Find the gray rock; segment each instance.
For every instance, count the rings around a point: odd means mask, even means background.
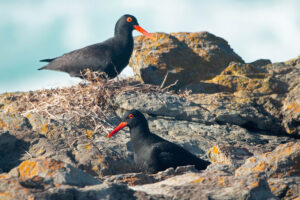
[[[151,84],[160,85],[164,82],[163,86],[167,86],[178,80],[178,83],[172,88],[178,88],[191,83],[199,82],[199,80],[205,80],[214,76],[219,73],[232,61],[243,62],[240,56],[236,54],[225,40],[210,33],[206,32],[202,32],[190,33],[183,32],[170,34],[160,33],[154,33],[154,36],[158,39],[155,41],[149,40],[142,36],[135,37],[135,47],[129,64],[142,82]],[[166,78],[164,77],[168,74]]]
[[[206,110],[201,106],[187,100],[174,95],[163,94],[157,93],[142,93],[132,92],[128,93],[124,92],[126,93],[122,93],[115,97],[115,102],[116,106],[121,108],[123,110],[127,110],[136,109],[141,111],[141,112],[156,116],[175,119],[178,120],[195,121],[205,123],[211,123],[214,119],[214,115],[207,110]]]

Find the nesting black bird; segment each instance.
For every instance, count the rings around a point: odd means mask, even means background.
[[[150,173],[156,173],[160,171],[164,170],[170,167],[176,168],[178,166],[195,165],[196,169],[201,170],[206,169],[210,162],[201,159],[179,146],[164,139],[150,132],[147,121],[143,114],[137,110],[132,110],[125,113],[121,123],[107,136],[109,138],[123,128],[127,126],[130,128],[130,133],[131,141],[134,152],[134,159],[136,164],[138,168],[145,172]]]
[[[76,50],[70,52],[63,55],[59,57],[48,59],[41,60],[41,62],[50,62],[45,66],[38,69],[40,70],[45,69],[66,72],[69,73],[70,76],[82,78],[81,71],[88,68],[92,71],[105,72],[109,78],[113,78],[117,76],[128,64],[132,53],[134,44],[133,41],[132,32],[134,29],[151,38],[155,38],[142,28],[139,25],[136,18],[131,15],[123,15],[117,22],[115,26],[115,30],[114,37],[110,38],[103,42],[92,45]]]

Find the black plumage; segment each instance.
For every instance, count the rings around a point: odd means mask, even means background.
[[[189,165],[195,165],[196,169],[201,170],[206,169],[210,162],[201,159],[196,156],[183,148],[160,137],[150,132],[147,121],[143,114],[137,110],[131,110],[125,114],[120,125],[115,128],[108,136],[109,138],[127,125],[130,129],[130,133],[131,141],[134,152],[134,159],[137,166],[140,170],[149,173],[156,173],[160,171],[164,170],[170,167],[175,167]]]
[[[105,72],[109,78],[113,78],[117,76],[128,64],[133,50],[133,42],[132,31],[135,29],[139,31],[148,37],[152,38],[154,37],[139,26],[137,20],[134,16],[130,15],[123,15],[117,22],[115,26],[115,30],[114,37],[110,38],[106,41],[88,46],[65,54],[59,57],[48,59],[39,60],[42,62],[50,62],[45,66],[38,69],[40,70],[44,69],[51,70],[60,71],[69,73],[70,76],[83,78],[81,72],[85,69],[89,68],[92,71]]]

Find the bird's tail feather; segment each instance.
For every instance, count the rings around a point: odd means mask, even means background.
[[[53,58],[51,59],[45,59],[39,61],[41,62],[50,62],[54,60]]]
[[[46,69],[46,66],[42,67],[37,70],[41,70]]]

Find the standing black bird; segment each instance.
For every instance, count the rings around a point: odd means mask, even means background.
[[[137,110],[132,110],[125,113],[121,123],[107,136],[109,138],[116,133],[126,126],[129,126],[130,130],[130,134],[132,145],[134,152],[134,159],[136,164],[138,168],[145,172],[150,173],[156,173],[171,167],[183,166],[188,165],[195,165],[196,169],[201,170],[206,169],[210,162],[201,159],[179,146],[164,139],[150,132],[147,121],[143,114]]]
[[[113,78],[117,76],[128,64],[133,50],[133,41],[132,32],[134,29],[149,37],[153,39],[154,37],[146,31],[139,26],[137,20],[134,16],[130,15],[123,15],[117,22],[115,26],[115,30],[114,37],[110,38],[106,41],[85,47],[65,54],[59,57],[48,59],[41,60],[41,62],[49,62],[47,65],[38,69],[40,70],[44,69],[60,71],[70,73],[68,75],[82,78],[81,71],[88,68],[92,71],[105,72],[109,78]]]

